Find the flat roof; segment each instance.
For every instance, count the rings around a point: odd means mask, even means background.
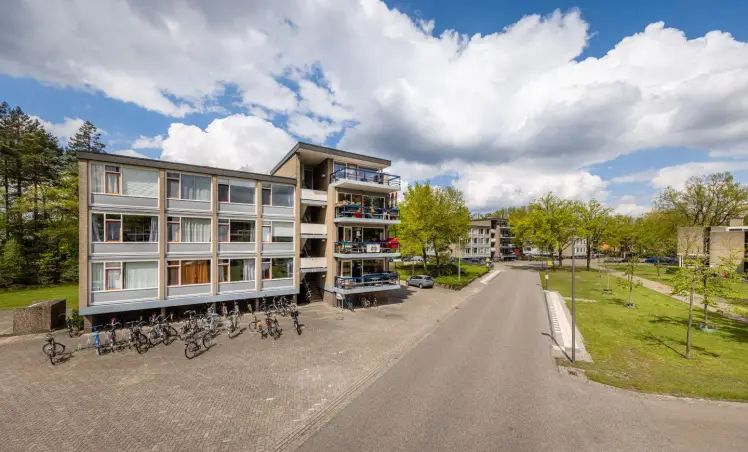
[[[117,164],[127,165],[144,166],[168,170],[189,172],[202,174],[258,180],[268,182],[296,185],[296,178],[291,178],[258,173],[182,163],[165,161],[158,159],[152,159],[119,155],[114,154],[87,152],[79,151],[75,156],[80,160],[86,160]]]
[[[304,142],[298,142],[273,168],[270,172],[270,174],[274,174],[282,166],[300,149],[306,149],[339,157],[344,158],[361,160],[385,166],[391,166],[391,162],[389,160],[341,150],[313,144]]]

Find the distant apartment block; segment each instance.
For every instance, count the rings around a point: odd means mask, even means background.
[[[742,273],[746,271],[746,245],[748,241],[748,226],[744,225],[743,219],[731,219],[728,226],[692,227],[682,227],[678,228],[677,248],[679,260],[682,266],[684,259],[707,259],[710,265],[720,265],[725,262],[729,261],[735,264],[736,270]]]
[[[491,218],[489,219],[481,219],[471,220],[470,227],[466,241],[460,244],[452,244],[450,247],[453,257],[499,260],[511,256],[515,256],[515,251],[517,248],[513,242],[514,236],[509,225],[507,220],[503,218]]]
[[[296,296],[303,286],[302,300],[326,299],[333,304],[337,293],[386,292],[400,287],[389,271],[389,259],[399,255],[398,241],[389,239],[389,225],[400,223],[396,197],[400,189],[399,177],[382,172],[390,161],[299,142],[268,175],[108,154],[79,153],[80,197],[80,259],[79,308],[82,315],[89,316],[235,300],[250,300],[281,295]]]

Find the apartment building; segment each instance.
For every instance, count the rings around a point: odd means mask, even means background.
[[[501,260],[510,256],[515,256],[515,245],[512,243],[514,238],[507,220],[503,218],[490,218],[488,219],[479,219],[471,220],[467,241],[460,244],[454,244],[450,246],[453,257],[480,259]]]
[[[726,262],[732,262],[736,267],[736,271],[743,273],[746,271],[746,266],[748,243],[748,226],[744,226],[744,218],[731,219],[728,226],[692,227],[678,227],[677,251],[681,266],[684,259],[707,259],[710,265],[721,265]]]
[[[380,171],[391,164],[386,160],[300,143],[283,158],[270,175],[107,154],[79,153],[80,274],[79,291],[79,311],[91,321],[91,316],[237,300],[256,301],[264,296],[297,295],[304,281],[304,300],[323,298],[334,304],[336,293],[351,294],[399,289],[399,280],[388,271],[390,258],[400,255],[397,241],[389,238],[389,225],[398,223],[397,195],[400,178]]]
[[[400,190],[400,177],[382,171],[392,164],[387,160],[299,142],[271,171],[272,175],[299,179],[297,216],[299,220],[301,296],[313,299],[322,298],[330,304],[336,304],[336,294],[347,296],[372,292],[381,300],[387,298],[387,292],[400,288],[397,276],[389,270],[391,260],[400,256],[399,244],[396,239],[390,238],[390,226],[400,223],[397,201]]]

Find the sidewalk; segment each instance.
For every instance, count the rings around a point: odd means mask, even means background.
[[[662,283],[643,278],[636,276],[635,279],[644,287],[669,296],[674,299],[678,300],[685,303],[689,303],[689,296],[673,295],[671,287]],[[708,310],[740,322],[748,324],[748,318],[740,316],[730,313],[731,308],[729,304],[721,301],[713,301],[717,306],[709,306]],[[612,270],[593,261],[591,267],[597,269],[601,269],[608,272],[612,275],[622,279],[626,278],[625,274],[618,271]],[[703,309],[703,296],[694,293],[694,306]]]

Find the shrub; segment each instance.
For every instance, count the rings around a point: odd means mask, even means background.
[[[677,273],[680,267],[676,266],[668,266],[666,269],[665,273],[667,274],[671,274],[672,275]]]

